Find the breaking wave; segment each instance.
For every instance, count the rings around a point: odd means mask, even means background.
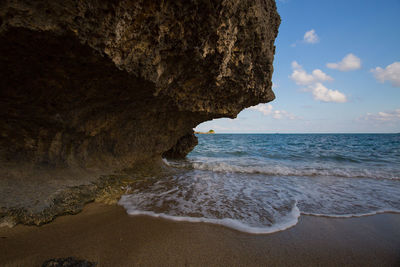
[[[307,215],[342,218],[366,216],[387,212],[400,213],[400,137],[396,135],[204,135],[199,137],[199,144],[186,160],[177,161],[163,160],[172,172],[159,177],[151,178],[137,185],[129,195],[124,195],[119,202],[131,215],[144,215],[179,221],[212,223],[225,226],[239,231],[257,234],[264,234],[284,230],[297,224],[300,214]]]

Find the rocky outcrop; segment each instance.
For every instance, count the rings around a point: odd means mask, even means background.
[[[220,117],[234,118],[243,108],[275,99],[270,85],[273,68],[274,44],[280,21],[274,0],[241,1],[237,0],[212,1],[206,0],[177,1],[173,0],[106,0],[79,0],[53,1],[6,0],[0,2],[0,170],[0,183],[9,185],[15,180],[35,180],[34,173],[62,173],[63,180],[77,179],[73,170],[80,170],[90,183],[101,174],[132,167],[136,164],[160,158],[162,154],[182,157],[196,144],[192,129],[201,122]],[[14,190],[8,186],[7,192],[2,192],[4,200]],[[79,185],[78,180],[71,185]]]
[[[42,267],[71,267],[75,266],[76,267],[93,267],[97,265],[98,264],[94,262],[90,262],[86,260],[80,260],[73,257],[69,257],[67,258],[60,258],[52,259],[45,261],[42,265]]]
[[[168,158],[177,159],[181,159],[185,157],[198,143],[197,137],[192,133],[187,134],[180,138],[176,144],[170,149],[162,154],[163,157]]]

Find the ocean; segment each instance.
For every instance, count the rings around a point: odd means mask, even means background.
[[[295,226],[300,215],[307,215],[348,218],[387,212],[400,213],[400,134],[210,134],[198,135],[199,144],[188,156],[185,160],[164,160],[169,170],[158,175],[148,176],[134,188],[130,194],[123,195],[119,202],[130,215],[146,215],[180,221],[203,222],[223,225],[244,232],[259,234],[271,233]]]

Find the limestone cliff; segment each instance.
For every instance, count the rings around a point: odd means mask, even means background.
[[[102,174],[131,167],[138,163],[160,158],[162,154],[183,157],[197,142],[192,129],[201,122],[220,117],[235,117],[243,108],[275,99],[271,87],[271,78],[273,70],[274,44],[280,22],[274,0],[243,1],[239,0],[190,0],[186,1],[166,0],[39,0],[6,0],[0,2],[0,170],[0,182],[3,186],[16,179],[23,184],[26,177],[32,180],[45,176],[66,180],[79,176],[87,176],[89,181]],[[6,208],[10,208],[9,197],[13,192],[9,189],[0,196],[0,204],[7,202]]]

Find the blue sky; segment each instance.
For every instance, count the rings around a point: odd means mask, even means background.
[[[273,80],[276,99],[272,102],[243,110],[236,119],[219,119],[200,124],[195,130],[206,131],[213,129],[219,133],[309,133],[400,132],[400,0],[278,0],[277,5],[282,21],[276,43]]]

